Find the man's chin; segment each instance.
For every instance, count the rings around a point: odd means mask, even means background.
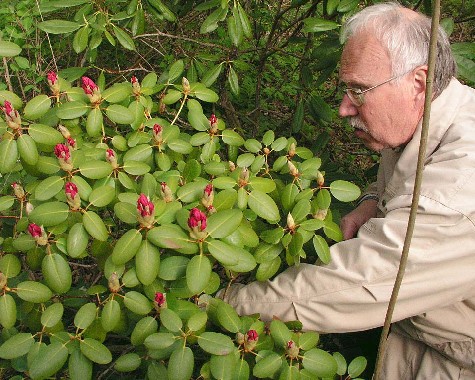
[[[380,143],[372,138],[369,134],[361,130],[355,130],[355,136],[362,141],[362,142],[367,148],[376,152],[379,152],[384,149],[384,146]]]

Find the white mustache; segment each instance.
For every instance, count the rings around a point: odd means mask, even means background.
[[[358,117],[354,116],[349,119],[349,121],[350,125],[354,128],[362,131],[368,133],[368,130],[366,126],[362,120]]]

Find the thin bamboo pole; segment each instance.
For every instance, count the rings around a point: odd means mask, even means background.
[[[433,81],[437,48],[437,41],[440,13],[440,0],[434,0],[433,9],[428,64],[428,68],[426,84],[424,110],[422,122],[422,130],[418,156],[416,176],[415,181],[411,209],[404,244],[397,275],[391,296],[386,315],[385,321],[381,335],[373,380],[379,380],[391,322],[398,295],[403,279],[414,229],[418,206],[421,186],[428,134],[433,88]]]

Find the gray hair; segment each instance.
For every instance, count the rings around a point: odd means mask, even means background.
[[[413,17],[402,11],[404,7],[394,2],[388,2],[367,7],[347,20],[342,31],[343,42],[362,31],[369,31],[373,32],[378,41],[386,48],[391,59],[392,71],[393,76],[402,75],[416,67],[428,64],[429,47],[431,24],[431,19],[422,14],[417,14]],[[449,40],[443,29],[439,26],[437,48],[438,48],[434,76],[434,97],[438,96],[447,86],[452,78],[456,73],[456,64],[451,49]]]

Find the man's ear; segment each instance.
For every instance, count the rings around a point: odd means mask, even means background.
[[[424,101],[425,95],[427,75],[427,71],[428,69],[427,65],[422,65],[417,67],[414,71],[414,76],[413,81],[415,100],[418,101]]]

